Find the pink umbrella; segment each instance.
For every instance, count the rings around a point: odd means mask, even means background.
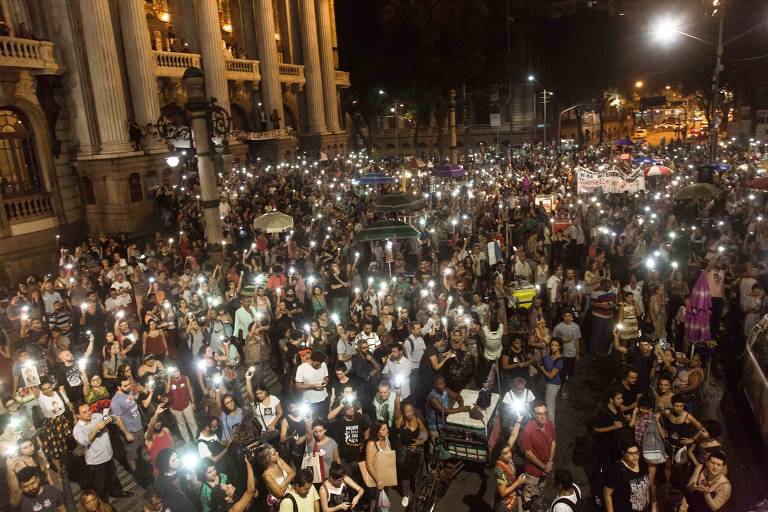
[[[665,166],[661,165],[654,165],[643,171],[645,176],[654,176],[667,175],[672,173],[671,169]]]
[[[713,338],[710,332],[711,298],[706,276],[706,271],[701,271],[691,294],[689,302],[685,312],[684,323],[686,341],[693,343],[709,341]]]

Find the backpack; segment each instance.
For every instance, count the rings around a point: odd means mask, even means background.
[[[642,439],[642,452],[646,462],[653,464],[662,464],[668,459],[665,450],[665,446],[658,429],[656,421],[655,420],[648,424]]]
[[[299,512],[298,504],[295,498],[292,494],[287,492],[278,502],[274,509],[275,512],[279,511],[281,506],[284,501],[288,500],[292,502],[292,508],[293,512]]]
[[[569,507],[573,512],[577,512],[582,510],[582,495],[580,489],[574,484],[572,487],[575,493],[576,497],[576,503],[573,503],[569,498],[565,497],[561,497],[555,500],[552,504],[549,510],[551,512],[555,510],[556,505],[563,504]]]

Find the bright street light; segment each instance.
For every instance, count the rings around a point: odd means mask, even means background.
[[[178,156],[170,156],[166,158],[166,162],[169,167],[175,167],[179,165],[180,161],[180,160]]]
[[[639,80],[634,83],[635,88],[642,88],[644,86],[644,82],[640,80]]]
[[[384,90],[381,90],[381,88],[378,92],[379,95],[383,95],[385,94]]]
[[[535,81],[535,77],[533,75],[529,75],[528,77],[528,81]]]
[[[679,22],[668,17],[659,21],[654,28],[654,36],[656,40],[667,43],[673,40],[680,31],[680,26]]]

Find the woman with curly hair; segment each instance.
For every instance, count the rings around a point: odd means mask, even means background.
[[[80,496],[77,505],[77,512],[116,512],[116,509],[106,502],[100,499],[97,493],[92,490],[84,490]]]

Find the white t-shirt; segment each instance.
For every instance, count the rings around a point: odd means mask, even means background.
[[[320,369],[316,369],[308,363],[302,363],[297,369],[295,380],[297,383],[312,384],[321,384],[324,380],[328,378],[328,371],[326,363],[322,362]],[[328,392],[324,386],[322,390],[310,389],[304,390],[303,395],[304,400],[309,403],[316,403],[324,401],[328,396]]]
[[[267,426],[275,419],[277,411],[277,407],[280,403],[280,399],[273,395],[271,395],[265,399],[266,404],[263,402],[259,403],[259,402],[254,403],[254,408],[256,419],[261,425],[262,429],[267,429]]]
[[[198,438],[198,444],[197,442],[199,457],[204,458],[208,457],[208,458],[212,457],[212,453],[209,448],[207,442],[212,441],[218,441],[218,435],[206,436],[201,433]]]
[[[302,498],[291,487],[288,491],[294,498],[296,502],[298,512],[315,512],[314,503],[319,500],[319,496],[314,486],[311,486],[306,497]],[[290,499],[286,498],[280,504],[279,512],[294,512],[293,502]]]
[[[66,407],[64,402],[57,392],[50,397],[42,393],[41,392],[38,398],[38,403],[43,413],[46,418],[52,418],[57,417],[66,411]]]
[[[382,373],[392,375],[391,384],[392,382],[392,387],[397,387],[395,380],[401,380],[400,385],[401,399],[408,398],[411,394],[409,378],[413,366],[411,362],[407,357],[403,356],[399,361],[394,361],[388,357]]]
[[[494,361],[498,360],[501,354],[502,346],[503,329],[500,325],[497,331],[493,331],[487,326],[483,328],[485,344],[484,356],[486,360]]]

